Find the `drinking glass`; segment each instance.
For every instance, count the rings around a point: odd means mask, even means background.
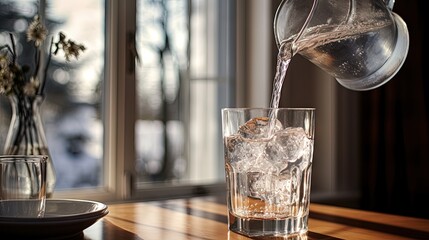
[[[43,217],[45,212],[46,192],[46,165],[48,157],[44,155],[2,155],[0,158],[0,217]]]
[[[222,121],[227,188],[228,222],[229,230],[250,237],[272,237],[300,235],[305,234],[308,230],[308,219],[310,199],[311,176],[313,155],[315,123],[315,108],[224,108],[222,112]]]

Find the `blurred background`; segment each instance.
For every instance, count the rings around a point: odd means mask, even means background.
[[[220,123],[220,109],[224,107],[265,107],[269,105],[278,51],[273,34],[273,19],[280,0],[132,0],[128,1],[100,0],[78,0],[69,2],[57,0],[0,0],[0,45],[9,44],[8,35],[11,31],[16,38],[21,61],[31,62],[32,57],[25,34],[29,22],[37,12],[43,14],[51,36],[63,31],[70,38],[84,44],[87,48],[78,61],[66,63],[60,58],[54,58],[48,76],[47,97],[44,103],[42,116],[57,175],[57,193],[71,196],[95,189],[103,195],[85,195],[97,199],[148,199],[224,192],[223,150]],[[418,0],[396,1],[393,10],[401,16],[408,25],[410,36],[410,50],[406,61],[396,76],[380,88],[364,92],[353,92],[342,87],[331,77],[298,55],[293,58],[282,91],[280,107],[316,107],[316,132],[311,201],[384,212],[429,218],[429,208],[425,205],[429,200],[429,120],[429,87],[423,69],[424,37],[423,8]],[[10,120],[10,103],[3,95],[0,99],[0,142],[3,147]]]

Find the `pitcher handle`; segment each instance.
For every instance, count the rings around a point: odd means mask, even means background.
[[[391,10],[392,10],[395,2],[395,0],[384,0],[384,2],[385,2],[387,7]]]

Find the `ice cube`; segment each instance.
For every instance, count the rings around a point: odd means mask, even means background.
[[[247,195],[250,197],[266,200],[267,196],[266,195],[267,192],[270,192],[271,182],[269,178],[270,175],[267,175],[263,173],[259,172],[247,172],[246,174],[248,186],[248,191]]]
[[[272,187],[273,191],[269,194],[270,196],[270,201],[275,204],[280,205],[285,205],[289,203],[289,201],[291,193],[291,179],[289,175],[290,174],[283,174],[279,176],[273,176],[271,180],[272,182]]]
[[[238,132],[243,138],[250,139],[255,139],[266,138],[270,137],[269,134],[281,130],[283,127],[280,121],[276,119],[273,119],[273,125],[272,130],[270,133],[270,118],[266,117],[257,117],[259,118],[254,118],[248,121],[243,125],[239,128]]]
[[[308,151],[309,145],[309,140],[303,128],[292,128],[290,127],[283,130],[276,132],[272,140],[268,142],[265,151],[267,155],[268,160],[272,162],[277,166],[280,166],[280,170],[286,168],[288,164],[287,162],[294,162],[304,155],[304,153]]]
[[[272,179],[277,173],[277,169],[272,164],[268,162],[263,159],[259,159],[255,164],[251,165],[246,171],[247,180],[248,184],[248,196],[264,200],[268,200],[274,190],[273,185]]]
[[[284,170],[281,174],[277,175],[273,175],[271,178],[272,186],[272,190],[269,194],[267,191],[266,195],[269,196],[271,202],[278,205],[283,205],[285,206],[297,203],[300,186],[300,182],[301,170],[296,166],[292,166],[291,169]]]
[[[263,158],[264,150],[266,145],[266,141],[259,141],[244,139],[239,135],[232,135],[225,138],[225,157],[230,164],[234,167],[237,172],[242,172],[247,171],[251,168],[259,169],[258,165],[265,165],[260,162],[265,160],[261,159]]]

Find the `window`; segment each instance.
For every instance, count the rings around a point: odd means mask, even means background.
[[[157,197],[196,191],[194,186],[223,186],[224,176],[220,122],[220,108],[227,105],[231,97],[226,91],[231,84],[229,47],[232,41],[228,24],[231,20],[232,4],[227,1],[195,0],[145,0],[127,1],[79,0],[70,2],[57,0],[20,0],[0,2],[0,41],[4,42],[8,32],[18,32],[21,43],[25,41],[25,27],[38,10],[43,14],[51,35],[61,30],[70,38],[84,44],[87,48],[77,61],[66,64],[62,59],[54,57],[48,76],[47,97],[43,106],[43,117],[47,138],[57,175],[56,193],[58,197],[69,196],[96,199],[112,199],[135,197]],[[0,143],[4,144],[10,118],[7,99],[1,97]],[[178,192],[165,191],[167,187],[174,187]]]
[[[102,185],[103,149],[103,124],[101,118],[101,109],[103,105],[101,101],[101,90],[104,68],[104,1],[85,1],[81,0],[76,2],[52,1],[41,1],[39,6],[46,6],[38,12],[46,19],[45,24],[48,28],[49,35],[47,39],[45,49],[49,49],[49,40],[51,36],[56,38],[59,31],[63,32],[67,38],[84,44],[87,48],[76,62],[73,58],[68,64],[62,56],[53,55],[47,75],[46,98],[42,106],[42,115],[45,127],[46,136],[57,176],[56,189],[95,187]],[[20,58],[31,63],[33,56],[24,50],[27,44],[26,30],[33,17],[38,11],[39,1],[21,1],[2,1],[1,39],[1,43],[10,43],[7,32],[13,32],[17,42],[17,50]],[[2,132],[7,131],[11,112],[3,108],[5,118],[2,119]],[[2,134],[3,138],[7,134]]]
[[[138,115],[136,125],[136,137],[137,173],[139,177],[139,183],[158,181],[203,182],[216,182],[223,178],[223,164],[219,164],[222,158],[217,140],[220,132],[219,125],[219,99],[224,96],[219,95],[219,89],[224,79],[220,72],[219,63],[226,58],[226,52],[219,51],[222,36],[219,31],[226,30],[220,27],[227,22],[219,22],[221,1],[198,1],[176,0],[156,1],[140,0],[137,9],[137,50],[140,54],[141,62],[137,63],[137,70],[136,74],[137,82]]]

